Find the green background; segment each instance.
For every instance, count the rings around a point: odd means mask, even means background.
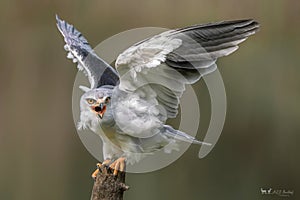
[[[147,26],[173,28],[208,22],[245,18],[253,18],[261,23],[261,31],[243,43],[238,51],[228,57],[220,59],[218,64],[226,88],[228,104],[227,116],[223,132],[216,146],[208,156],[201,160],[197,158],[199,147],[194,145],[175,163],[159,171],[143,174],[127,174],[127,183],[132,188],[124,195],[127,200],[180,199],[281,199],[275,196],[263,196],[260,191],[260,187],[279,189],[294,190],[295,194],[287,199],[296,199],[299,189],[299,161],[300,75],[300,1],[292,0],[243,0],[212,0],[208,1],[198,0],[153,0],[149,1],[133,0],[91,0],[87,1],[73,0],[25,0],[0,0],[0,7],[0,133],[0,200],[73,199],[89,199],[93,183],[90,174],[94,169],[96,161],[87,151],[80,141],[73,122],[71,106],[72,88],[77,71],[74,65],[65,58],[66,54],[63,48],[63,41],[55,25],[55,13],[59,14],[62,18],[75,25],[86,37],[93,46],[110,36],[129,29]],[[205,132],[209,117],[209,100],[204,82],[200,82],[194,86],[198,91],[203,119],[199,137]]]

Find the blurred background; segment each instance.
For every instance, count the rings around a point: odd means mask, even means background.
[[[226,87],[228,106],[227,116],[223,132],[217,144],[211,153],[203,159],[197,159],[199,147],[193,146],[178,160],[171,165],[158,171],[142,174],[127,174],[127,183],[132,188],[125,193],[125,199],[129,200],[177,199],[282,199],[275,196],[263,196],[259,188],[267,188],[293,190],[295,194],[287,199],[296,199],[299,191],[300,163],[299,157],[300,107],[300,55],[300,1],[286,0],[259,1],[255,0],[229,0],[225,1],[217,0],[206,1],[202,0],[154,0],[150,1],[130,0],[66,0],[62,1],[54,0],[26,0],[0,0],[0,56],[1,60],[0,73],[0,200],[70,199],[75,200],[90,198],[93,181],[90,177],[97,161],[87,151],[78,137],[72,116],[71,102],[73,82],[77,72],[74,64],[65,58],[66,54],[63,48],[64,43],[55,25],[55,13],[59,14],[62,18],[75,25],[86,37],[93,46],[110,36],[132,28],[151,26],[155,27],[176,28],[200,23],[245,18],[253,18],[261,23],[261,31],[242,44],[237,52],[219,60],[218,65]],[[201,138],[207,127],[210,111],[209,99],[204,82],[200,81],[194,87],[198,92],[201,109],[201,128],[197,137]]]

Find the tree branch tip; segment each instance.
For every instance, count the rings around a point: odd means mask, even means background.
[[[119,185],[121,190],[125,191],[129,190],[130,187],[123,183],[119,183],[121,184]]]

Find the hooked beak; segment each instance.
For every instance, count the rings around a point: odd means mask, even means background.
[[[94,110],[100,118],[101,119],[102,119],[104,114],[106,110],[106,105],[105,105],[102,103],[98,104],[100,105],[94,107]]]

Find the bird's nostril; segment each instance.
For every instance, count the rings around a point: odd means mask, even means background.
[[[95,106],[95,111],[98,112],[100,112],[102,110],[98,105],[96,108]]]

